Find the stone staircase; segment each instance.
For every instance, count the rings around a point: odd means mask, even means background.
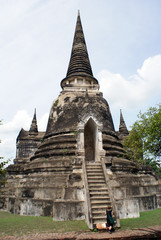
[[[89,190],[89,194],[91,209],[92,221],[93,225],[97,224],[98,223],[106,223],[106,220],[105,211],[108,205],[112,206],[111,205],[111,203],[109,195],[107,186],[105,180],[104,174],[101,163],[89,162],[87,163],[86,164],[86,169],[88,186]]]

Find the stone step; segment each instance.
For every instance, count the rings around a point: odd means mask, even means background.
[[[90,170],[88,169],[96,170],[94,169],[98,170],[102,170],[102,166],[100,165],[101,166],[96,165],[98,166],[94,165],[90,165],[92,166],[89,165],[85,167],[87,168],[86,169]]]
[[[97,176],[104,176],[103,172],[93,172],[93,171],[89,173],[87,171],[87,175],[88,177]]]
[[[105,188],[106,185],[101,183],[96,184],[98,185],[91,183],[89,186],[88,184],[89,190],[93,190],[96,189],[94,190],[100,189],[100,190]]]
[[[103,176],[103,173],[98,173],[96,172],[92,173],[94,172],[90,173],[91,174],[87,173],[87,176]]]
[[[98,180],[100,181],[96,180],[98,181],[90,180],[89,179],[88,186],[89,184],[89,189],[91,189],[91,187],[94,188],[102,188],[100,187],[104,188],[105,186],[105,185],[104,181]]]
[[[86,169],[87,171],[98,172],[103,172],[102,167],[97,168],[99,167],[87,167]]]
[[[96,223],[106,223],[107,222],[106,217],[107,216],[93,216],[93,222]]]
[[[98,216],[106,216],[105,213],[105,211],[106,209],[103,210],[99,209],[97,211],[93,209],[92,211],[92,215],[95,216],[95,215]]]
[[[100,191],[96,190],[97,191],[93,191],[96,189],[91,189],[90,188],[89,193],[94,196],[107,195],[109,196],[109,194],[107,190],[102,190],[102,192],[100,188]]]
[[[100,167],[98,166],[89,166],[85,168],[87,169],[86,170],[90,171],[88,170],[95,171],[99,171],[103,172],[101,165]]]
[[[96,176],[92,175],[94,176],[87,176],[88,180],[93,180],[91,179],[96,180],[105,180],[104,177],[105,176],[101,176],[95,175]]]
[[[101,200],[103,201],[99,200],[91,201],[91,204],[92,208],[100,206],[100,207],[104,207],[107,208],[107,206],[111,204],[110,198],[109,200]]]
[[[98,214],[103,213],[101,214],[105,215],[105,210],[106,212],[107,207],[98,208],[94,207],[96,208],[91,208],[92,215],[92,217],[94,213],[96,216],[97,212]]]
[[[93,199],[93,198],[97,199],[102,198],[102,199],[107,198],[109,198],[109,194],[105,193],[107,194],[102,193],[104,194],[91,194],[90,192],[90,198]]]
[[[102,166],[102,164],[86,164],[86,168],[91,167],[96,167],[101,168]]]
[[[103,217],[99,216],[96,218],[94,215],[93,217],[93,223],[106,223],[107,222],[106,217],[105,217],[101,216]]]
[[[97,184],[101,183],[105,184],[105,180],[104,179],[100,180],[96,179],[91,179],[93,180],[88,180],[89,185],[90,183],[93,184],[91,183]]]
[[[101,170],[97,169],[93,170],[95,169],[87,169],[86,172],[87,170],[87,175],[91,175],[94,174],[92,175],[96,174],[100,175],[100,174],[104,175],[103,171],[100,169]]]
[[[108,221],[105,219],[107,219],[105,215],[106,214],[102,214],[98,215],[92,215],[93,220],[96,219],[94,220],[103,219],[104,221]]]
[[[91,207],[92,213],[103,212],[104,214],[107,208],[107,205],[105,206],[106,205],[102,206],[103,205],[96,206],[94,205]]]
[[[97,188],[101,186],[101,187],[105,187],[105,181],[102,179],[98,179],[100,180],[96,179],[97,180],[92,179],[93,180],[88,180],[89,187],[90,186],[94,186],[94,184]]]
[[[104,183],[100,182],[95,182],[91,181],[93,182],[88,183],[89,190],[96,189],[100,188],[98,189],[104,189],[105,185]]]
[[[91,202],[96,201],[106,201],[104,200],[109,201],[110,200],[109,196],[93,196],[95,197],[90,197],[91,201]]]
[[[95,205],[104,204],[109,204],[111,202],[110,199],[111,198],[102,198],[104,199],[98,198],[94,198],[96,199],[92,198],[91,200],[91,204],[94,204],[92,205],[97,204]]]
[[[107,190],[102,190],[104,191],[99,190],[101,191],[89,191],[90,194],[95,196],[100,195],[108,195],[109,197],[109,194]]]
[[[93,165],[91,166],[96,166],[97,165],[102,166],[101,162],[86,162],[86,166]]]
[[[97,169],[102,170],[102,166],[100,165],[86,165],[86,169]]]
[[[94,172],[95,173],[91,172],[89,173],[87,173],[88,178],[89,177],[96,176],[103,176],[103,173],[101,172],[96,173]]]
[[[96,172],[90,171],[92,172],[87,172],[87,176],[89,177],[92,176],[97,176],[95,175],[99,176],[103,176],[103,172]]]
[[[99,215],[94,215],[93,218],[96,219],[101,219],[99,218],[104,219],[106,220],[106,215],[105,214],[101,215],[103,214]]]
[[[96,187],[96,188],[89,189],[89,192],[94,194],[95,192],[96,194],[103,193],[108,193],[108,189],[103,187],[101,188]]]
[[[106,216],[105,211],[106,213],[106,208],[100,209],[101,208],[97,209],[92,209],[92,215],[101,216]],[[114,218],[115,218],[114,214],[113,217]]]

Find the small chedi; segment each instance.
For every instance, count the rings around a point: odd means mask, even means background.
[[[93,228],[94,224],[106,222],[105,211],[108,205],[112,206],[115,216],[116,225],[119,226],[119,218],[126,218],[139,217],[140,212],[161,207],[161,186],[158,179],[148,171],[143,169],[137,169],[134,163],[128,160],[123,158],[124,151],[121,143],[122,139],[128,135],[128,131],[122,115],[120,113],[120,123],[119,132],[115,130],[109,106],[99,89],[99,84],[97,79],[93,75],[90,63],[79,12],[78,14],[71,55],[66,77],[61,82],[62,91],[58,97],[53,103],[50,112],[46,130],[45,132],[39,132],[37,126],[36,111],[29,131],[21,130],[17,138],[17,150],[16,157],[13,164],[8,167],[8,171],[7,180],[0,203],[1,208],[16,214],[42,216],[52,216],[54,220],[78,220],[85,219],[89,227]]]

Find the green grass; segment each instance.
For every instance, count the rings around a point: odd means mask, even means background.
[[[60,221],[54,222],[51,217],[44,217],[28,216],[24,216],[16,215],[6,212],[2,211],[1,213],[0,211],[0,237],[3,236],[15,236],[31,234],[38,233],[44,233],[46,232],[51,233],[55,232],[59,233],[74,231],[84,231],[88,230],[88,227],[85,221]]]
[[[141,212],[140,214],[140,218],[121,219],[120,221],[121,229],[125,229],[142,228],[151,226],[160,225],[161,225],[161,207],[160,209],[152,210],[153,211]]]
[[[3,236],[17,236],[38,233],[46,233],[44,232],[53,233],[53,232],[60,233],[74,231],[85,231],[89,230],[87,224],[83,221],[61,221],[53,222],[52,218],[50,217],[41,217],[25,216],[15,215],[7,212],[1,211],[0,212],[0,237]],[[140,228],[148,227],[150,226],[161,225],[161,209],[145,212],[140,213],[140,218],[122,219],[120,220],[121,226],[121,230],[127,229]]]

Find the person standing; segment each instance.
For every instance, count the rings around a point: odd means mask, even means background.
[[[107,223],[110,235],[112,232],[113,230],[114,232],[114,228],[113,225],[114,227],[114,222],[112,209],[111,206],[108,206],[105,212],[106,217],[107,219]]]

